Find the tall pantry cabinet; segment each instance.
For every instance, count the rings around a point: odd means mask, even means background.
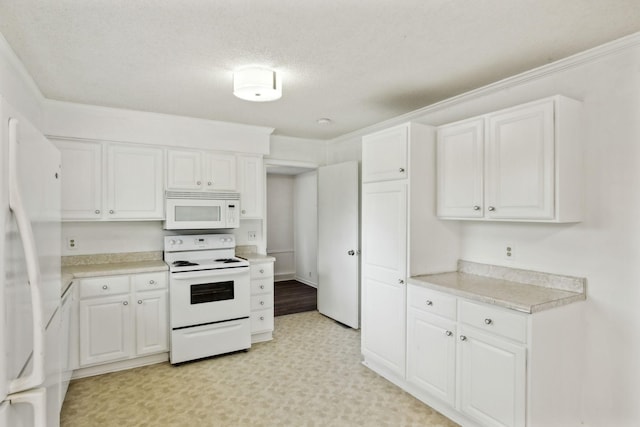
[[[455,270],[458,250],[457,224],[436,219],[435,196],[436,181],[435,164],[435,131],[434,127],[413,123],[407,123],[365,136],[362,142],[362,294],[362,352],[365,364],[375,371],[391,380],[404,380],[406,373],[406,284],[408,276]]]

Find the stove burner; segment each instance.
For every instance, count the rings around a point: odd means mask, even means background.
[[[235,263],[240,262],[240,260],[233,258],[222,258],[221,259],[217,259],[213,260],[216,262],[229,263]]]
[[[178,267],[195,266],[199,264],[191,262],[190,261],[178,260],[179,261],[174,261],[172,264],[173,266]]]

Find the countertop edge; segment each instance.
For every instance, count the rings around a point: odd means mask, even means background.
[[[420,286],[467,299],[512,310],[527,314],[531,314],[550,309],[559,307],[573,303],[586,300],[586,293],[573,293],[565,297],[552,300],[537,304],[529,305],[525,305],[511,301],[471,292],[433,283],[419,278],[425,276],[415,276],[408,279],[409,284]],[[536,286],[528,284],[519,284],[516,286]],[[485,276],[478,276],[487,279],[489,279]],[[453,274],[458,272],[449,272]]]

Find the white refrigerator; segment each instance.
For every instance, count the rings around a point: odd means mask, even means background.
[[[0,116],[2,120],[0,134],[0,255],[0,427],[59,427],[61,362],[59,345],[61,284],[60,271],[61,239],[60,212],[60,154],[56,147],[0,97]]]

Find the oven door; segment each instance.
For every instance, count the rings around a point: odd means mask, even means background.
[[[169,230],[192,229],[214,229],[227,228],[227,201],[219,200],[167,199],[166,200],[166,212],[165,229]]]
[[[181,272],[171,273],[170,284],[170,320],[172,329],[199,325],[248,317],[250,313],[250,290],[249,267],[237,267],[212,270]]]

